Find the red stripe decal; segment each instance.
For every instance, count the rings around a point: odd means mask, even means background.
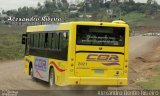
[[[37,69],[36,72],[40,78],[44,78],[43,77],[39,72]]]
[[[54,61],[51,61],[50,64],[52,64],[57,70],[61,72],[65,71],[65,70],[58,67]]]

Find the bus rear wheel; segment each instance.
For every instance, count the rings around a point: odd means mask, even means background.
[[[31,78],[34,80],[35,79],[33,75],[33,68],[31,66],[30,72]]]
[[[54,71],[54,70],[55,69],[51,68],[49,74],[49,87],[55,87],[55,81],[54,74],[55,76]]]

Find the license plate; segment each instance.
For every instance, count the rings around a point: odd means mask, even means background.
[[[103,71],[105,70],[97,69],[95,71],[96,74],[103,74],[105,72]]]

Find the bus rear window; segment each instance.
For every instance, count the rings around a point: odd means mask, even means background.
[[[78,25],[77,28],[77,39],[76,41],[78,45],[90,45],[105,46],[124,46],[125,38],[125,28],[123,27],[111,27],[95,26],[86,26]]]

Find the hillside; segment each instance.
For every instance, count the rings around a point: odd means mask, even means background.
[[[24,53],[24,48],[22,44],[21,43],[21,35],[26,31],[26,27],[20,26],[17,27],[17,26],[4,25],[0,25],[0,60],[4,60],[15,59],[22,58],[22,57]]]
[[[24,53],[24,47],[21,43],[21,35],[26,32],[26,26],[12,25],[0,25],[0,60],[5,60],[22,58]],[[127,13],[129,14],[125,15],[121,18],[128,23],[129,23],[131,30],[132,34],[134,31],[134,34],[141,34],[153,32],[160,32],[159,29],[160,31],[160,15],[154,16],[154,18],[148,17],[147,18],[144,14],[136,12],[131,12],[133,13]]]

